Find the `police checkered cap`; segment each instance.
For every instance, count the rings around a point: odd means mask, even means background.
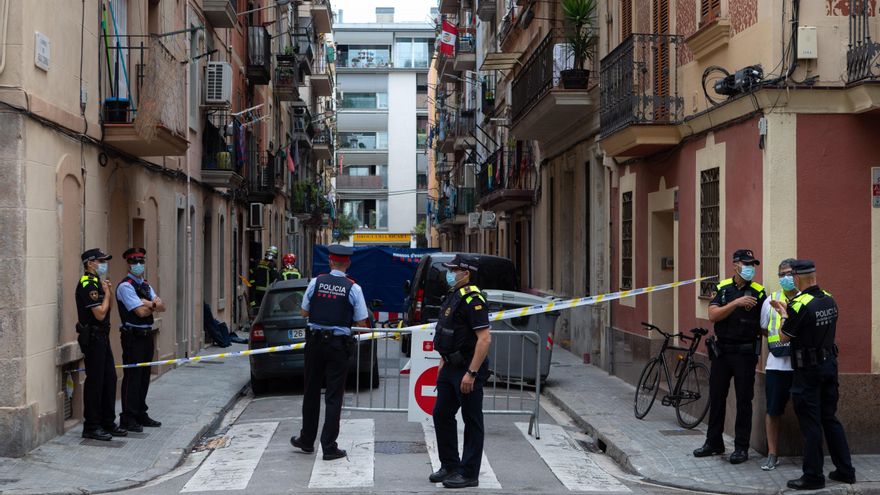
[[[475,272],[478,271],[479,261],[479,257],[463,254],[457,254],[451,262],[442,264],[447,268],[454,269],[462,269]]]
[[[794,274],[805,274],[812,273],[816,271],[815,263],[811,260],[805,259],[799,259],[790,265]]]

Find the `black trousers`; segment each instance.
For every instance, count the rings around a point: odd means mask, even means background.
[[[832,359],[816,367],[795,370],[791,390],[793,404],[804,439],[804,449],[803,472],[804,478],[813,481],[824,481],[823,463],[824,459],[822,440],[824,435],[833,464],[842,475],[849,477],[855,474],[845,433],[842,425],[836,416],[839,395],[838,384],[838,368],[836,359]]]
[[[102,333],[92,332],[88,342],[80,337],[80,345],[83,352],[86,375],[84,387],[84,431],[93,431],[100,427],[111,430],[115,421],[115,408],[117,376],[108,333]]]
[[[352,345],[351,337],[343,336],[333,336],[328,332],[310,331],[305,350],[305,386],[302,410],[303,424],[299,437],[302,442],[308,445],[313,445],[317,437],[320,409],[321,388],[326,378],[325,405],[325,418],[320,440],[324,453],[338,448],[336,441],[338,437],[345,384]]]
[[[120,423],[125,424],[135,423],[147,417],[147,411],[146,398],[150,382],[151,367],[146,367],[124,368],[121,392],[122,412],[120,416]],[[128,330],[121,330],[122,355],[123,364],[131,364],[152,361],[154,352],[154,338],[152,333],[145,335],[137,335]]]
[[[707,442],[713,446],[723,446],[723,434],[726,411],[726,403],[729,391],[731,378],[733,378],[736,395],[735,450],[748,450],[750,441],[752,414],[752,401],[754,393],[754,384],[758,357],[752,352],[732,352],[724,352],[711,362],[709,388],[710,403],[709,418],[707,433]]]
[[[479,475],[485,435],[482,407],[483,395],[483,383],[488,375],[488,364],[484,362],[475,381],[473,392],[464,395],[459,387],[467,369],[460,367],[454,367],[447,363],[440,370],[437,381],[437,398],[433,412],[433,419],[437,441],[439,458],[442,467],[462,474],[466,479],[477,479]],[[461,408],[464,425],[464,443],[461,457],[459,458],[456,413]]]

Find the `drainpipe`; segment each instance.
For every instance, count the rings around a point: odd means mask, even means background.
[[[8,28],[9,8],[10,0],[5,0],[4,3],[2,17],[2,30],[3,34],[0,43],[0,74],[2,74],[5,69],[7,59],[6,54],[7,48]]]

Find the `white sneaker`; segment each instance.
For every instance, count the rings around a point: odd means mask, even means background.
[[[775,469],[779,463],[777,456],[774,454],[769,454],[765,462],[760,468],[765,471],[770,471]]]

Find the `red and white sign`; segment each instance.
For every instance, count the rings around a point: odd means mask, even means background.
[[[439,353],[434,351],[433,344],[434,330],[428,331],[417,331],[412,334],[408,409],[408,421],[428,423],[432,422],[432,414],[437,395],[436,388],[440,357]]]

